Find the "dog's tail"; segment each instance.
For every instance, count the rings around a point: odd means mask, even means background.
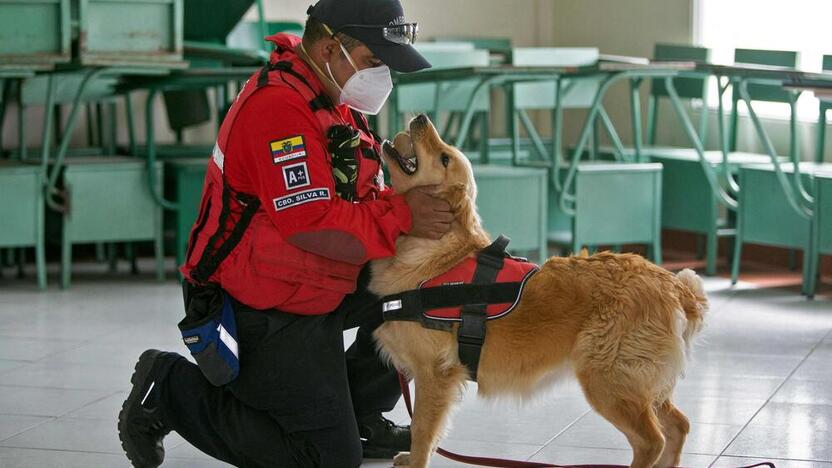
[[[709,308],[709,304],[704,289],[702,280],[692,269],[685,269],[676,274],[677,278],[684,286],[679,292],[679,298],[687,320],[687,323],[683,332],[683,338],[687,347],[690,348],[696,334],[703,328],[706,314]]]

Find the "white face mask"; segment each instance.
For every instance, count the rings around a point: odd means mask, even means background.
[[[332,81],[340,90],[339,102],[360,112],[371,115],[378,114],[393,89],[393,84],[389,69],[386,65],[359,70],[344,47],[340,45],[343,52],[352,66],[356,71],[341,88],[333,76],[328,61],[325,65]]]

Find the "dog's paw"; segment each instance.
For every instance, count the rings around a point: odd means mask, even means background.
[[[410,467],[410,452],[400,452],[394,457],[393,462],[394,467]]]

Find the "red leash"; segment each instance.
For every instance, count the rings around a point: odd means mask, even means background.
[[[480,457],[463,455],[448,451],[440,447],[435,452],[449,459],[463,463],[480,466],[502,468],[630,468],[626,465],[595,464],[573,465],[559,465],[546,463],[512,460],[496,458]],[[399,380],[407,410],[412,419],[413,413],[409,384],[406,378],[399,372]],[[761,467],[776,468],[774,464],[770,462],[764,462],[756,464],[740,467],[738,468],[752,468]]]

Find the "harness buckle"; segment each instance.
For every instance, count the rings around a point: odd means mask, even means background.
[[[460,344],[469,345],[482,346],[485,338],[487,314],[486,313],[487,304],[482,303],[463,306],[461,314],[461,323],[458,331],[457,340]]]

